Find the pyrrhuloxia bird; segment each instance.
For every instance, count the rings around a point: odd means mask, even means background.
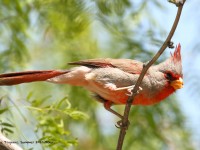
[[[84,87],[95,94],[95,97],[99,100],[104,103],[104,107],[108,110],[117,115],[121,118],[121,116],[110,108],[112,104],[125,104],[131,91],[139,76],[141,72],[143,67],[143,63],[135,60],[125,59],[114,59],[109,58],[105,59],[92,59],[69,63],[71,65],[80,65],[79,67],[75,67],[69,70],[60,71],[58,70],[36,71],[30,71],[14,73],[8,73],[0,75],[0,85],[12,85],[29,82],[40,81],[46,81],[54,83],[63,84],[69,84],[75,86],[80,86]],[[170,58],[159,64],[154,66],[151,66],[147,72],[140,86],[140,90],[133,101],[133,105],[149,105],[157,103],[161,101],[177,90],[183,87],[182,73],[181,54],[181,48],[180,44],[179,44]]]

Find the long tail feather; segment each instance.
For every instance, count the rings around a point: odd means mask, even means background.
[[[22,72],[10,73],[0,74],[0,86],[7,85],[7,86],[14,85],[22,83],[32,82],[39,81],[44,81],[53,77],[64,74],[70,71],[65,71],[51,70],[47,70],[45,71],[28,71]]]

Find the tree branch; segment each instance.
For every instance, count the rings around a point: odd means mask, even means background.
[[[175,3],[178,8],[175,20],[174,21],[173,25],[166,39],[163,44],[159,50],[151,60],[146,64],[144,64],[143,69],[137,81],[133,90],[132,91],[133,94],[128,99],[126,104],[122,121],[122,124],[118,140],[117,149],[117,150],[121,150],[123,145],[124,140],[126,132],[127,128],[128,130],[129,123],[128,118],[131,106],[134,99],[137,94],[137,92],[142,81],[145,75],[148,70],[161,55],[165,50],[168,46],[172,47],[171,43],[171,39],[173,36],[179,21],[181,14],[183,6],[186,0],[181,1],[183,2],[177,1],[179,3]]]
[[[0,150],[23,150],[23,149],[19,147],[19,146],[8,139],[0,133]]]

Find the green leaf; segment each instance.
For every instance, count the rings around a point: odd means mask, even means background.
[[[67,97],[64,97],[64,98],[60,100],[56,107],[56,108],[60,108],[64,102],[65,104],[66,102],[67,106],[68,109],[72,107],[71,106],[70,102],[69,102]]]
[[[2,114],[8,110],[8,108],[3,108],[5,109],[0,109],[0,114]]]
[[[72,111],[72,112],[68,114],[74,119],[87,119],[90,117],[88,115],[80,111]]]
[[[7,128],[3,127],[5,128],[2,128],[1,132],[5,132],[6,131],[10,133],[14,133],[11,129]]]
[[[14,127],[12,124],[3,122],[4,123],[1,123],[2,126],[13,127]]]

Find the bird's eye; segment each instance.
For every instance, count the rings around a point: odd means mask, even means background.
[[[170,80],[174,79],[173,78],[173,77],[172,73],[168,72],[165,74],[167,79]]]

